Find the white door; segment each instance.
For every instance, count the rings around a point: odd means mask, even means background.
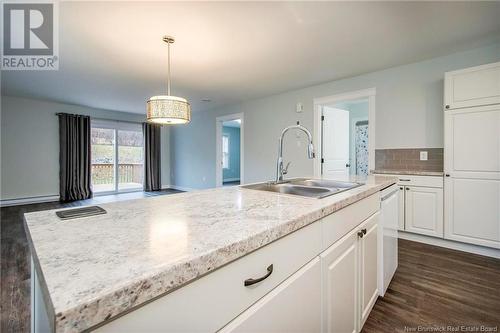
[[[324,177],[335,178],[346,178],[349,174],[349,111],[327,107],[323,107],[322,136],[322,154],[323,156],[322,173]]]
[[[322,278],[322,291],[323,317],[322,332],[325,333],[353,333],[357,332],[358,280],[358,240],[357,229],[356,229],[334,244],[321,254]]]
[[[451,109],[478,106],[483,105],[500,104],[500,62],[489,64],[445,73],[445,104],[446,109]]]
[[[289,278],[223,328],[220,332],[243,332],[254,333],[258,332],[275,333],[298,332],[296,333],[311,332],[320,332],[321,326],[321,268],[320,259],[317,257]]]
[[[411,232],[443,238],[443,189],[438,188],[406,186],[405,205],[405,230]]]
[[[377,281],[378,276],[377,272],[378,264],[378,248],[377,244],[378,238],[378,227],[379,213],[376,213],[360,226],[363,234],[364,234],[360,240],[360,245],[359,249],[360,255],[360,314],[360,324],[359,329],[360,331],[369,315],[371,310],[377,299],[379,293]]]

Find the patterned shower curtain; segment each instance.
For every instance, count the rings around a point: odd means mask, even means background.
[[[361,121],[356,123],[355,136],[355,147],[356,169],[356,175],[368,175],[368,121]]]

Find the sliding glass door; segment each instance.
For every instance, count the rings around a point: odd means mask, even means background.
[[[92,156],[92,184],[94,193],[100,194],[142,190],[143,186],[143,176],[144,172],[143,161],[144,157],[142,124],[97,120],[92,120],[91,142]]]

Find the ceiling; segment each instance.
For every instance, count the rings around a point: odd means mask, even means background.
[[[470,2],[100,2],[60,2],[60,69],[56,71],[2,71],[2,94],[39,98],[106,109],[140,113],[144,113],[146,100],[152,95],[163,94],[165,87],[166,63],[166,47],[160,38],[166,34],[174,35],[176,41],[172,48],[172,93],[189,99],[195,111],[237,102],[346,77],[422,60],[500,41],[500,2]]]

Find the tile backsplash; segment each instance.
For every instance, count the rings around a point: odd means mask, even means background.
[[[408,149],[375,149],[375,170],[390,170],[413,171],[434,171],[439,172],[443,171],[443,148],[412,148]],[[425,161],[420,161],[420,151],[428,151],[428,159]]]

